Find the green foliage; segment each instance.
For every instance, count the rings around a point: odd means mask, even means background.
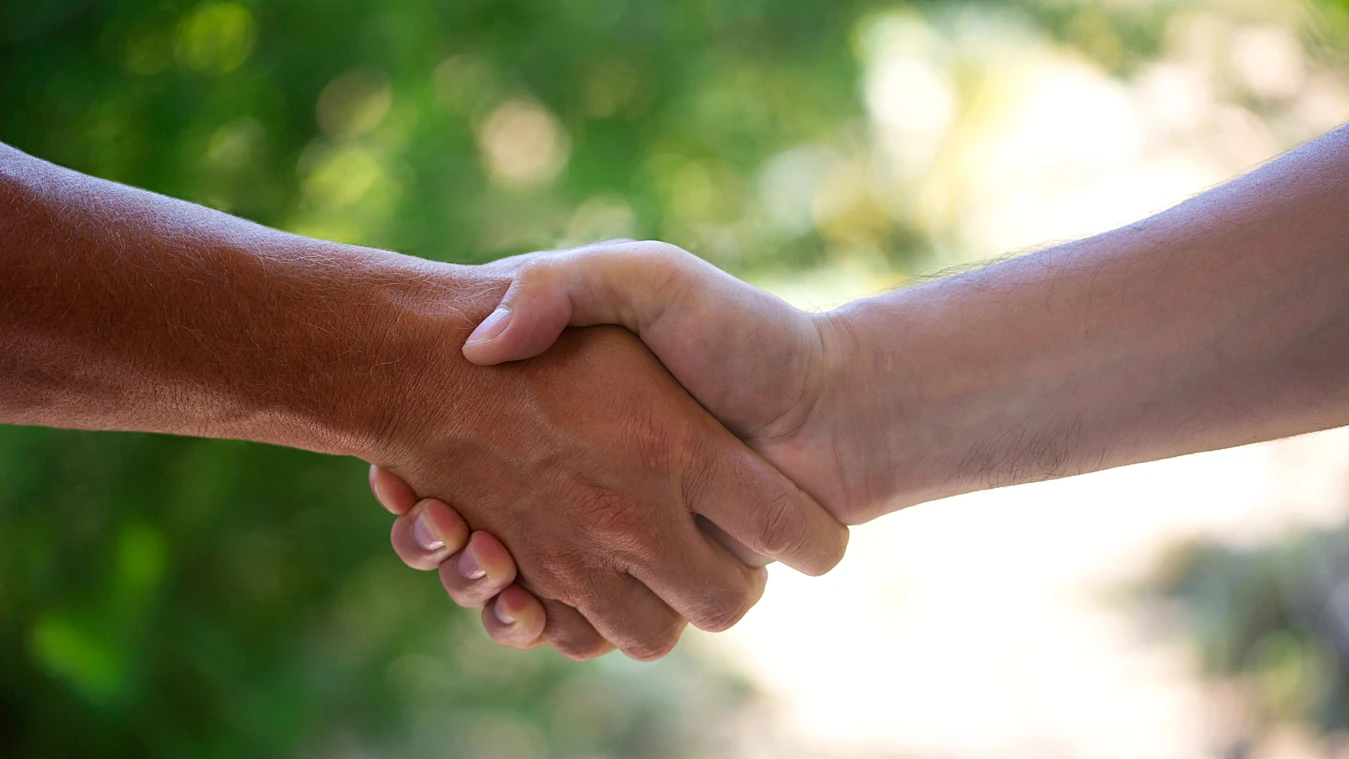
[[[1238,681],[1251,706],[1252,718],[1240,740],[1250,740],[1285,724],[1311,725],[1326,735],[1349,728],[1349,525],[1332,529],[1302,531],[1262,547],[1246,548],[1203,542],[1178,547],[1166,562],[1150,595],[1173,603],[1181,613],[1182,627],[1195,647],[1207,676]]]
[[[0,11],[0,106],[7,110],[2,138],[17,147],[88,172],[229,210],[260,222],[455,261],[474,262],[567,238],[566,219],[571,209],[597,193],[626,199],[635,217],[627,231],[645,235],[661,230],[662,158],[715,161],[733,185],[772,151],[827,131],[857,111],[855,62],[847,54],[846,35],[857,2],[643,3],[603,0],[565,2],[91,3],[58,0],[36,9],[15,4]],[[554,115],[568,139],[568,171],[550,190],[508,191],[494,185],[482,169],[475,134],[494,106],[515,97],[537,102]],[[362,128],[345,129],[315,111],[325,87],[345,74],[366,73],[381,100]],[[346,186],[333,193],[324,172]]]
[[[1025,27],[1076,49],[1108,71],[1125,76],[1162,49],[1166,21],[1176,9],[1205,3],[897,2],[886,0],[564,0],[381,0],[0,0],[0,140],[71,168],[202,203],[287,230],[465,263],[558,244],[624,236],[667,238],[736,271],[810,266],[852,248],[875,251],[890,267],[915,267],[929,258],[933,229],[894,208],[859,207],[829,229],[775,227],[758,196],[764,162],[802,144],[867,155],[873,148],[862,98],[859,27],[882,14],[918,14],[938,30]],[[639,670],[620,659],[573,667],[549,652],[511,653],[489,645],[472,615],[453,610],[433,577],[406,571],[387,548],[388,516],[372,504],[358,463],[232,442],[5,428],[0,440],[0,756],[410,755],[675,757],[696,755],[745,693],[727,678],[684,659]],[[1258,657],[1277,702],[1316,648],[1298,631],[1267,643]],[[1263,618],[1220,650],[1243,651],[1289,624]],[[950,63],[961,93],[979,93],[984,60]]]

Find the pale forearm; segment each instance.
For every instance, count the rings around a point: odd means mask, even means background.
[[[872,426],[884,428],[884,447],[906,454],[892,471],[893,507],[982,488],[1050,478],[1349,424],[1349,135],[1342,130],[1246,176],[1141,223],[960,276],[852,305],[830,318],[844,326],[875,406],[886,410]]]
[[[385,422],[389,403],[377,393],[416,369],[414,340],[458,322],[456,289],[464,270],[385,252],[346,246],[284,234],[197,206],[69,172],[0,145],[0,387],[0,422],[96,429],[137,430],[248,439],[338,453],[363,453]]]

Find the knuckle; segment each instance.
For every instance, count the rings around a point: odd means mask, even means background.
[[[608,649],[602,639],[595,638],[582,640],[578,639],[562,639],[550,641],[554,649],[570,660],[579,662],[591,660],[606,653]]]
[[[569,509],[576,515],[582,539],[580,545],[587,546],[589,551],[602,550],[602,556],[594,556],[594,563],[607,563],[615,556],[626,554],[644,554],[653,537],[647,526],[646,510],[630,495],[613,488],[596,485],[590,485],[578,490]],[[580,546],[571,546],[566,552],[574,576],[584,574],[587,568],[582,560]]]
[[[767,499],[760,505],[758,514],[759,534],[761,552],[771,556],[792,555],[799,553],[809,540],[808,528],[804,517],[796,506],[795,500],[788,493],[780,493]]]
[[[668,265],[677,265],[691,254],[680,247],[671,243],[657,240],[647,240],[635,244],[633,248],[633,254],[639,256],[653,264]]]
[[[530,286],[544,283],[550,279],[553,268],[552,257],[547,255],[532,256],[520,265],[515,274],[515,279],[521,286]]]
[[[700,629],[711,632],[721,632],[729,629],[741,620],[751,607],[752,601],[747,588],[732,588],[721,592],[709,599],[690,617],[690,621]]]
[[[607,488],[592,488],[580,505],[582,523],[586,525],[587,532],[597,535],[616,535],[627,534],[640,521],[634,501],[623,493]]]
[[[623,432],[629,441],[630,449],[640,465],[647,471],[668,471],[672,461],[680,451],[680,445],[684,438],[680,428],[675,421],[648,408],[640,408],[626,415]]]
[[[641,244],[637,254],[642,257],[643,268],[652,276],[651,282],[654,287],[653,301],[657,303],[676,303],[687,304],[686,297],[700,278],[696,275],[699,258],[676,245],[654,241]]]
[[[546,605],[548,612],[548,620],[545,627],[544,637],[548,644],[567,658],[577,661],[583,661],[597,657],[607,651],[607,642],[586,622],[570,608],[557,604]]]
[[[644,634],[624,647],[624,653],[634,659],[641,661],[655,661],[669,654],[678,643],[684,624],[682,619],[675,617],[667,621],[659,627]]]
[[[571,605],[592,599],[595,593],[588,579],[590,574],[589,565],[578,551],[567,545],[550,541],[548,545],[540,545],[536,552],[535,564],[539,569],[529,574],[529,587],[536,594]]]

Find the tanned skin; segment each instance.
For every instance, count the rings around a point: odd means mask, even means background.
[[[740,561],[699,524],[711,524],[752,550],[816,574],[840,560],[847,530],[707,414],[634,337],[617,328],[570,333],[542,360],[492,368],[474,366],[460,354],[464,338],[503,296],[514,266],[464,267],[284,234],[212,210],[78,174],[0,144],[0,423],[233,438],[363,458],[460,511],[470,526],[498,536],[519,561],[520,580],[546,602],[548,619],[542,638],[574,658],[588,658],[616,646],[637,659],[656,658],[671,649],[687,621],[712,630],[732,625],[761,594],[765,573]],[[453,538],[457,518],[443,508],[424,527]]]

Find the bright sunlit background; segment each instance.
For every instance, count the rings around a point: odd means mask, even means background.
[[[499,650],[443,596],[434,577],[405,570],[386,547],[388,518],[368,496],[360,463],[228,442],[0,428],[0,756],[665,757],[999,757],[1349,757],[1349,432],[1342,431],[928,504],[856,529],[848,559],[830,576],[812,580],[778,568],[763,603],[729,634],[688,634],[676,656],[652,666],[612,657],[579,666],[551,653]],[[1099,232],[1168,206],[1349,120],[1349,3],[1343,0],[888,2],[867,0],[326,2],[0,1],[0,141],[96,175],[183,197],[295,232],[471,264],[522,251],[624,236],[666,238],[806,308],[827,308],[930,272]]]

